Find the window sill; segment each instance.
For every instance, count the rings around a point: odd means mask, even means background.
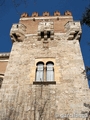
[[[34,81],[33,84],[36,85],[42,85],[40,84],[44,85],[53,84],[51,85],[56,84],[56,81]]]

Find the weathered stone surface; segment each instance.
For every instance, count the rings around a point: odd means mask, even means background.
[[[19,41],[19,42],[23,40],[24,40],[25,35],[26,27],[25,25],[18,23],[20,24],[14,24],[11,29],[10,34],[11,38],[13,42]]]
[[[60,16],[60,12],[59,11],[55,11],[54,14],[54,16]]]
[[[47,11],[43,13],[43,16],[49,16],[49,11],[48,13]]]
[[[29,17],[28,13],[23,13],[22,15],[21,13],[21,18],[25,17]]]
[[[38,17],[39,16],[38,12],[34,12],[33,14],[32,12],[32,17]]]

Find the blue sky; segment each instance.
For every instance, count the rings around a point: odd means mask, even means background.
[[[45,11],[49,11],[52,16],[54,12],[54,11],[59,10],[62,16],[66,10],[68,10],[72,12],[73,17],[74,21],[79,21],[81,19],[82,15],[82,14],[85,10],[86,7],[90,4],[90,0],[0,0],[0,52],[10,52],[12,45],[12,43],[9,35],[10,29],[13,23],[18,23],[20,16],[21,13],[26,12],[30,15],[35,11],[39,13],[39,15],[43,15],[41,14]],[[90,45],[89,47],[88,42],[90,42],[90,28],[88,26],[84,25],[82,28],[82,34],[80,44],[83,57],[85,65],[88,66],[86,65],[90,66]]]

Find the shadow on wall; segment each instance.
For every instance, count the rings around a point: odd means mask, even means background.
[[[2,85],[4,74],[0,74],[0,87],[1,89]]]

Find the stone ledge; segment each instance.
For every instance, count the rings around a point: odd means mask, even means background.
[[[43,19],[45,20],[45,19],[49,19],[50,20],[50,19],[57,19],[58,17],[59,19],[65,19],[66,18],[66,19],[70,19],[70,18],[73,19],[73,17],[72,16],[46,16],[46,17],[35,17],[35,20],[43,20]],[[20,18],[20,20],[33,20],[33,17],[28,17],[28,18]],[[73,21],[73,20],[72,20]]]
[[[0,78],[3,78],[4,77],[4,73],[0,73]]]
[[[55,82],[57,81],[34,81],[33,84],[36,85],[47,85],[52,84],[52,85],[57,83]]]
[[[10,54],[11,53],[0,53],[0,58],[9,58]]]

